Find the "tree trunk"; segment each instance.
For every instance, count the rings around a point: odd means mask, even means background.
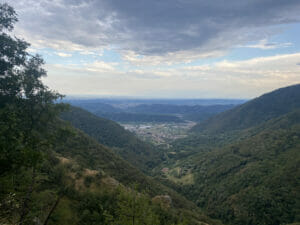
[[[32,178],[31,183],[28,188],[25,199],[24,200],[21,212],[20,220],[19,221],[19,225],[23,225],[24,223],[25,218],[29,211],[29,203],[31,199],[31,195],[33,191],[33,187],[34,187],[36,173],[35,172],[35,168],[32,168]]]
[[[45,221],[43,225],[47,225],[48,222],[50,217],[56,208],[59,202],[62,197],[63,196],[59,196],[55,203],[54,204],[49,212]]]

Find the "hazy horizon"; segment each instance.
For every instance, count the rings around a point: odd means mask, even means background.
[[[124,96],[110,95],[87,95],[81,94],[83,95],[65,95],[64,99],[108,99],[119,99],[138,100],[244,100],[246,101],[251,99],[245,98],[223,98],[219,97],[213,98],[203,98],[199,97],[191,98],[170,97],[168,98],[163,96],[159,97],[141,96],[130,96],[122,95]]]

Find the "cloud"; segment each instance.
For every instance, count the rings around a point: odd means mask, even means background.
[[[191,50],[189,51],[179,51],[175,53],[171,52],[163,55],[140,55],[136,53],[133,51],[121,51],[121,54],[122,60],[130,63],[136,66],[154,66],[167,65],[171,65],[175,63],[189,63],[193,61],[194,60],[206,58],[210,58],[219,57],[224,55],[223,51],[199,52],[196,50]]]
[[[69,53],[59,52],[55,52],[55,54],[61,57],[65,57],[63,58],[67,57],[71,57],[73,55]]]
[[[17,32],[33,44],[40,44],[60,50],[78,49],[82,50],[101,49],[112,46],[124,51],[129,51],[139,55],[152,56],[163,56],[178,53],[187,52],[191,55],[195,52],[203,56],[218,52],[223,52],[234,46],[245,45],[250,41],[265,39],[277,31],[272,28],[277,25],[300,22],[300,0],[279,0],[275,1],[267,0],[234,0],[230,1],[218,0],[213,1],[201,0],[125,0],[56,0],[52,1],[44,0],[8,0],[8,2],[15,7],[20,17]],[[257,47],[268,49],[273,48],[278,44],[270,43],[265,43]]]
[[[117,65],[117,63],[109,63],[101,61],[95,61],[95,62],[83,65],[85,66],[83,67],[87,69],[86,70],[98,73],[110,71],[116,71],[115,65],[116,67]]]
[[[288,42],[286,43],[269,42],[265,39],[260,41],[256,44],[242,46],[240,47],[252,48],[256,48],[266,50],[282,48],[290,47],[294,44]]]
[[[298,63],[299,63],[300,53],[263,57],[258,57],[247,60],[235,61],[223,61],[210,64],[193,66],[183,66],[179,68],[155,68],[151,69],[145,68],[133,69],[124,71],[119,68],[117,64],[98,61],[84,65],[72,66],[47,64],[48,76],[45,81],[51,87],[56,87],[61,93],[72,95],[79,94],[129,96],[151,97],[206,98],[252,98],[277,88],[293,84],[300,83],[300,73]]]

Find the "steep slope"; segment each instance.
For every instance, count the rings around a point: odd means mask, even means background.
[[[109,198],[112,198],[106,207],[112,208],[117,207],[113,201],[118,201],[117,196],[113,197],[114,194],[120,195],[120,191],[125,193],[125,195],[132,193],[132,189],[145,196],[153,202],[158,199],[158,212],[151,212],[158,217],[158,224],[187,224],[185,225],[206,223],[211,224],[222,224],[213,220],[206,216],[191,202],[187,200],[173,190],[157,182],[153,179],[147,176],[112,152],[112,150],[102,145],[82,132],[72,128],[73,135],[62,142],[54,146],[54,151],[59,154],[60,158],[69,162],[75,162],[77,166],[73,164],[67,166],[72,173],[76,172],[76,167],[81,168],[78,174],[91,174],[87,177],[92,177],[91,175],[95,174],[94,178],[90,178],[91,181],[87,181],[86,177],[79,176],[79,180],[75,178],[75,189],[79,182],[79,196],[67,195],[67,199],[71,202],[80,200],[83,201],[86,196],[94,197],[95,193],[101,193],[105,192],[110,193]],[[143,215],[146,212],[151,213],[143,201],[140,206],[138,200],[134,200],[135,207],[139,206]],[[163,200],[159,200],[162,196],[170,196],[170,203],[166,206]],[[111,215],[118,218],[120,212],[117,209],[117,215]],[[130,196],[124,201],[133,201]],[[99,208],[100,201],[95,205]],[[112,188],[116,191],[109,192]],[[108,196],[104,196],[107,202]],[[92,210],[96,211],[93,206]],[[143,223],[148,224],[145,220]],[[155,209],[155,205],[151,207]],[[185,218],[183,222],[181,218]],[[130,207],[130,205],[126,206],[123,207]],[[149,205],[154,204],[150,202]],[[103,214],[106,216],[104,210]],[[80,171],[85,171],[84,173]],[[101,185],[99,186],[99,181]],[[115,209],[110,210],[115,211]]]
[[[296,85],[290,86],[289,87],[281,88],[272,92],[265,94],[242,105],[236,107],[232,109],[219,114],[207,120],[196,125],[192,130],[193,132],[216,133],[220,133],[230,131],[237,131],[242,129],[246,129],[259,124],[266,121],[284,114],[290,112],[295,109],[300,108],[300,84]]]
[[[130,186],[130,184],[137,184],[141,190],[144,190],[152,196],[167,193],[173,196],[174,204],[178,207],[182,204],[192,208],[193,207],[191,203],[189,203],[173,191],[156,182],[142,173],[137,169],[114,153],[111,149],[100,144],[98,142],[79,130],[71,128],[73,132],[73,135],[58,144],[54,147],[54,151],[65,158],[75,160],[81,167],[93,170],[102,171],[116,180],[126,186]]]
[[[188,175],[193,177],[193,184],[186,184],[181,186],[180,190],[187,197],[195,202],[199,206],[205,209],[209,215],[221,219],[224,223],[233,224],[286,224],[300,221],[300,166],[300,110],[295,110],[289,113],[252,128],[245,132],[242,139],[226,146],[209,151],[204,151],[194,154],[190,157],[179,160],[169,170],[174,172],[174,168],[180,168],[181,173],[177,174],[177,180]],[[170,177],[173,174],[166,174]]]
[[[43,162],[34,171],[23,169],[15,174],[6,174],[0,177],[1,184],[0,189],[0,224],[16,224],[19,216],[22,212],[20,205],[24,196],[30,200],[26,206],[29,211],[25,219],[25,224],[50,224],[73,225],[84,224],[88,225],[99,224],[109,225],[114,224],[131,224],[131,217],[135,219],[137,223],[148,225],[171,225],[175,224],[179,225],[213,224],[221,224],[206,217],[195,205],[184,198],[171,189],[164,186],[145,175],[115,154],[112,150],[104,146],[77,129],[71,127],[64,122],[58,122],[52,129],[56,129],[63,134],[58,136],[55,144],[45,152]],[[29,186],[31,191],[27,192]]]
[[[63,120],[69,121],[72,125],[81,130],[102,144],[112,148],[116,153],[122,156],[125,160],[129,161],[132,165],[136,166],[144,171],[148,171],[156,165],[161,162],[163,156],[161,151],[151,145],[140,140],[133,134],[122,127],[116,123],[107,119],[104,119],[94,115],[82,109],[75,107],[71,107],[70,111],[64,112],[61,116]]]

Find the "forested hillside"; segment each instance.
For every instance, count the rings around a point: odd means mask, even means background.
[[[204,151],[194,154],[188,158],[182,158],[175,166],[181,168],[190,168],[179,174],[174,174],[179,178],[188,175],[193,176],[193,184],[189,184],[181,186],[181,191],[190,199],[194,201],[200,207],[205,209],[209,215],[223,220],[224,223],[235,224],[282,224],[296,222],[300,220],[299,216],[300,204],[299,188],[300,168],[299,170],[300,156],[300,112],[299,110],[272,120],[260,127],[253,128],[249,133],[245,139],[210,151]]]
[[[162,161],[163,157],[163,152],[150,144],[144,142],[138,139],[135,135],[130,132],[126,130],[118,124],[114,122],[107,119],[101,118],[90,113],[82,109],[75,107],[71,107],[69,111],[62,113],[61,117],[65,120],[70,122],[74,126],[94,138],[100,143],[107,146],[112,148],[116,153],[120,155],[131,163],[146,172],[150,170],[156,165]]]
[[[271,119],[289,112],[300,107],[300,84],[291,86],[279,89],[269,93],[263,95],[246,103],[236,107],[228,111],[223,112],[218,115],[200,123],[191,130],[197,132],[216,133],[232,131],[236,131],[248,128],[254,126]]]
[[[99,144],[80,131],[73,130],[73,136],[65,141],[54,146],[55,151],[59,156],[57,157],[66,164],[70,163],[71,173],[75,173],[75,187],[79,188],[79,193],[87,188],[89,191],[87,195],[95,196],[101,199],[103,189],[110,194],[110,198],[111,204],[103,205],[102,216],[98,209],[93,207],[91,209],[87,208],[81,210],[88,210],[92,216],[95,210],[100,214],[99,217],[106,220],[117,221],[123,217],[126,222],[126,213],[136,214],[136,220],[145,223],[170,224],[175,223],[182,224],[196,223],[196,221],[212,221],[206,217],[190,202],[186,200],[174,191],[156,182],[150,178],[145,176],[144,174],[116,155],[109,149]],[[126,203],[117,201],[113,195],[121,191],[121,198],[128,199]],[[138,192],[144,195],[139,197],[134,196],[134,192]],[[92,200],[98,207],[103,203]],[[138,211],[136,212],[129,208],[134,206]],[[98,183],[106,185],[109,187],[102,187]],[[159,196],[168,196],[166,203],[164,197]],[[157,199],[158,205],[155,204],[156,200]],[[146,211],[150,215],[145,215]],[[107,206],[107,212],[104,211]],[[110,211],[111,214],[105,214]],[[112,192],[108,191],[113,188]],[[126,210],[124,212],[118,210]],[[180,216],[176,215],[178,212]],[[100,195],[96,195],[100,192]]]
[[[191,133],[189,137],[176,141],[169,158],[169,163],[162,166],[169,168],[163,172],[159,172],[161,178],[165,179],[165,183],[175,188],[202,208],[211,216],[220,219],[226,224],[285,224],[299,222],[300,202],[299,192],[300,188],[300,109],[298,100],[299,85],[277,90],[231,110],[220,114],[200,124],[195,129],[202,128],[201,132]],[[235,124],[234,119],[235,117],[239,122]]]
[[[138,222],[145,224],[197,224],[201,221],[213,224],[218,224],[207,217],[192,203],[186,200],[174,191],[160,184],[148,177],[113,153],[110,149],[103,146],[82,132],[77,130],[62,122],[56,121],[54,129],[60,129],[61,134],[50,147],[43,152],[43,156],[32,173],[32,168],[21,167],[17,173],[13,171],[3,173],[0,178],[1,182],[1,210],[0,219],[1,223],[13,224],[18,222],[22,216],[22,210],[23,198],[28,195],[27,189],[31,188],[29,200],[26,205],[26,212],[22,224],[31,224],[39,221],[44,224],[120,224],[131,224],[133,217]]]

